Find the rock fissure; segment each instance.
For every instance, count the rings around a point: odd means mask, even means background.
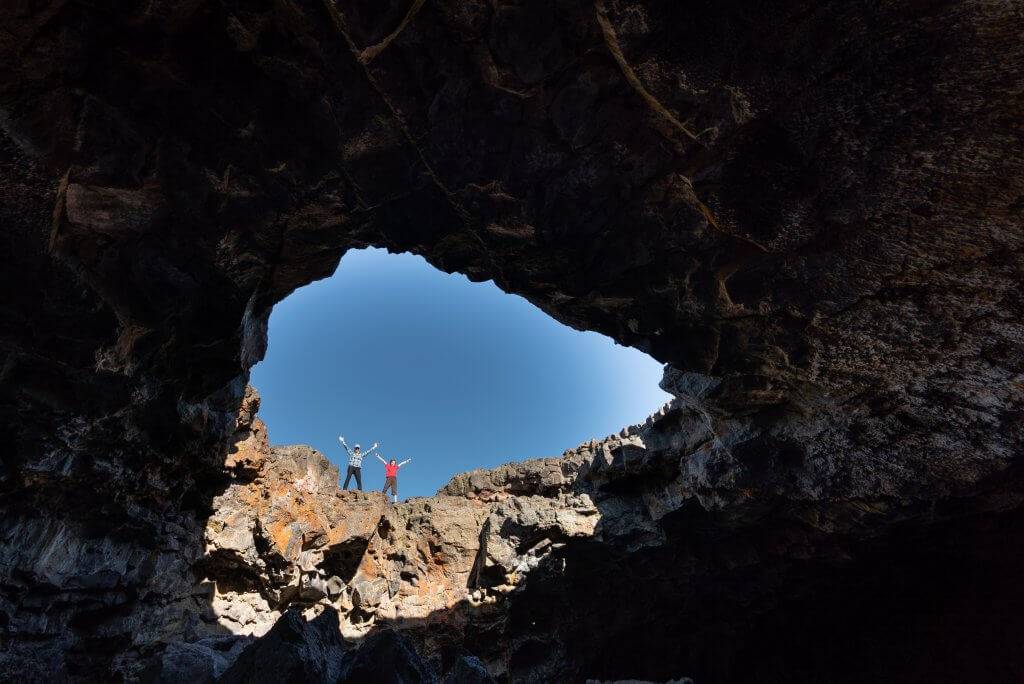
[[[408,11],[397,28],[389,34],[380,42],[376,44],[365,48],[359,52],[360,61],[364,63],[368,63],[385,50],[388,46],[406,27],[414,18],[426,0],[412,0],[411,4]]]
[[[603,0],[594,0],[595,17],[600,27],[606,47],[621,69],[626,80],[641,98],[656,115],[693,142],[699,143],[698,136],[691,131],[688,127],[677,119],[665,106],[649,93],[624,55],[613,27],[607,16],[607,11]]]

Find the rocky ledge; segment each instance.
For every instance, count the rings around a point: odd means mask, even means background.
[[[520,589],[526,577],[571,539],[600,538],[601,514],[579,474],[592,466],[595,454],[643,444],[635,432],[586,445],[559,458],[541,459],[458,475],[435,496],[391,504],[381,493],[339,489],[339,471],[323,454],[305,445],[270,447],[265,424],[250,411],[241,414],[239,439],[224,465],[232,481],[213,502],[214,513],[207,521],[205,554],[194,566],[210,599],[202,617],[211,633],[189,644],[176,644],[164,653],[160,678],[170,682],[180,676],[182,659],[203,661],[203,672],[218,675],[253,637],[264,637],[244,654],[280,640],[274,631],[291,630],[301,639],[320,639],[325,629],[300,626],[304,619],[311,625],[333,624],[338,636],[338,658],[348,652],[340,640],[357,643],[387,627],[409,635],[425,658],[424,676],[439,676],[454,667],[466,668],[464,642],[482,625],[497,626],[507,619],[508,597]],[[492,647],[485,650],[486,668],[499,676],[507,674],[506,652]],[[256,406],[258,398],[250,388],[247,401]]]
[[[236,444],[225,464],[230,480],[205,528],[206,552],[194,567],[209,598],[201,617],[208,634],[188,643],[173,643],[151,667],[161,681],[180,681],[183,670],[239,682],[256,676],[261,662],[274,662],[276,676],[293,670],[314,681],[362,681],[351,674],[358,661],[371,672],[404,672],[391,681],[577,681],[606,678],[740,680],[756,676],[773,649],[780,663],[762,670],[767,680],[782,680],[805,647],[817,654],[799,666],[798,678],[823,677],[845,653],[891,648],[896,632],[926,645],[923,653],[898,666],[887,655],[852,666],[849,682],[875,675],[904,678],[931,667],[920,659],[936,645],[971,629],[999,639],[983,617],[955,627],[940,623],[942,610],[926,604],[937,590],[948,591],[952,602],[981,598],[980,577],[1002,584],[1011,580],[1017,564],[992,565],[1000,526],[1013,519],[1022,499],[1013,487],[994,487],[968,501],[916,509],[911,501],[819,496],[826,473],[779,447],[774,452],[774,496],[751,496],[749,464],[715,458],[724,435],[711,435],[701,412],[676,398],[642,424],[553,456],[457,475],[434,496],[392,504],[381,494],[338,489],[338,468],[310,446],[269,446],[266,427],[255,415],[256,394],[249,389]],[[874,634],[820,633],[832,609],[846,610],[855,620],[878,619]],[[901,590],[885,598],[892,615],[878,614],[878,604],[859,601],[894,584]],[[967,641],[956,662],[978,667]],[[952,574],[973,566],[971,580],[962,586]],[[922,555],[898,553],[902,541],[911,541]],[[968,525],[950,523],[965,515],[964,505],[973,507]],[[708,632],[722,635],[721,643],[708,643]],[[627,659],[619,656],[623,647],[637,648]],[[887,567],[875,565],[880,555],[890,559]]]

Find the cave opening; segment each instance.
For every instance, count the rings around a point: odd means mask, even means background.
[[[276,306],[270,318],[267,357],[253,369],[251,382],[263,396],[260,411],[273,444],[306,443],[321,451],[345,472],[346,459],[337,438],[344,435],[350,446],[380,443],[383,458],[415,459],[401,479],[401,496],[430,496],[456,473],[557,453],[642,420],[672,397],[658,387],[663,367],[647,355],[592,332],[580,332],[560,324],[521,297],[506,294],[491,282],[474,284],[463,275],[442,273],[417,256],[366,248],[347,252],[333,276],[302,288]],[[363,467],[364,489],[380,488],[384,480],[381,465],[371,458]]]
[[[1019,2],[593,2],[368,0],[308,2],[57,2],[0,2],[0,285],[0,637],[0,681],[366,681],[395,663],[412,664],[419,681],[693,680],[699,682],[1024,682],[1024,467],[1024,156],[1018,154],[1024,96]],[[281,370],[292,392],[255,372],[273,442],[310,442],[338,462],[337,434],[414,463],[402,476],[402,496],[430,491],[451,473],[514,457],[512,466],[466,474],[441,496],[392,505],[379,495],[337,492],[338,471],[305,446],[271,449],[248,372],[264,351],[271,307],[297,288],[330,275],[344,249],[372,244],[423,255],[433,264],[523,295],[559,322],[600,332],[670,364],[664,380],[678,401],[639,428],[550,459],[530,459],[637,421],[650,407],[632,390],[642,373],[589,366],[490,306],[504,348],[547,350],[547,363],[516,363],[469,339],[484,323],[443,325],[422,284],[401,288],[382,262],[342,292],[317,282],[281,304],[273,320],[268,370],[290,333],[306,366]],[[387,290],[410,310],[386,326],[371,296]],[[433,348],[412,323],[424,317],[456,338]],[[286,323],[288,309],[324,288],[312,317]],[[451,356],[468,378],[418,376]],[[500,405],[502,371],[524,388],[515,405]],[[596,399],[623,400],[630,415],[602,418]],[[416,639],[396,660],[391,626]],[[336,278],[359,275],[353,251]],[[379,489],[379,463],[364,484]],[[379,366],[354,350],[379,352]]]

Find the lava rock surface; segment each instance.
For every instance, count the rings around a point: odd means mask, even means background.
[[[572,327],[602,332],[667,364],[664,384],[678,403],[638,445],[595,450],[580,481],[606,493],[601,519],[613,541],[573,539],[535,570],[498,632],[510,650],[508,671],[522,677],[693,677],[715,681],[879,678],[1020,681],[1024,658],[1012,640],[1022,593],[1010,579],[1020,564],[1020,454],[1024,445],[1024,180],[1021,10],[1014,0],[715,3],[621,0],[352,0],[45,2],[0,6],[0,415],[0,678],[137,680],[170,644],[197,643],[220,628],[206,583],[208,523],[257,439],[247,370],[264,355],[270,308],[296,288],[333,272],[348,249],[371,246],[418,253],[440,269],[494,282]],[[486,487],[514,486],[544,475],[503,473]]]

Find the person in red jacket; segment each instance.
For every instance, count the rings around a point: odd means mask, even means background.
[[[386,494],[390,487],[393,495],[393,502],[398,503],[398,493],[397,476],[400,468],[411,461],[411,458],[399,463],[393,458],[386,462],[379,454],[375,454],[376,458],[384,464],[386,478],[384,487],[381,491]]]

